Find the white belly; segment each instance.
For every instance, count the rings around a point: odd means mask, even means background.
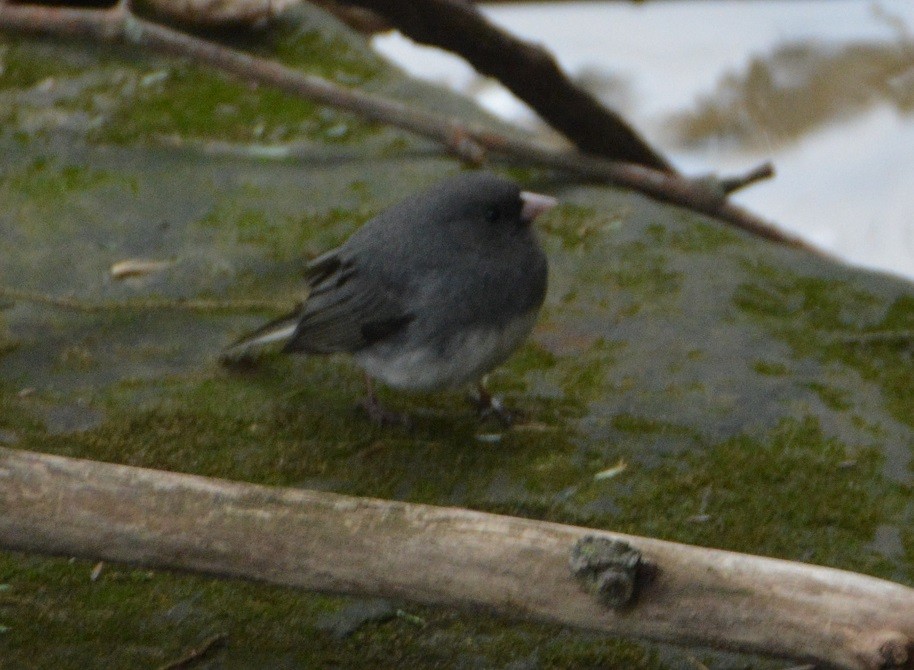
[[[363,350],[354,355],[355,361],[371,376],[397,389],[429,391],[476,381],[507,358],[523,341],[531,330],[536,320],[538,311],[518,318],[502,330],[480,329],[453,336],[445,345],[443,355],[437,348],[425,347],[394,347],[383,343]]]

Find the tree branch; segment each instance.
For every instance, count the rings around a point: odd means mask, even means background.
[[[378,13],[389,20],[405,35],[419,42],[439,47],[462,56],[481,74],[495,78],[531,107],[548,123],[571,140],[582,152],[611,160],[639,164],[666,172],[673,172],[670,163],[642,139],[619,115],[605,107],[589,93],[572,82],[562,71],[551,54],[541,46],[521,40],[493,24],[473,4],[451,0],[426,0],[407,2],[400,0],[344,0],[344,4],[355,5]]]
[[[312,101],[350,112],[366,119],[390,125],[436,141],[470,164],[479,165],[491,154],[496,158],[530,166],[554,169],[588,180],[593,180],[635,190],[654,198],[712,216],[755,235],[786,245],[821,253],[803,241],[727,201],[727,185],[733,188],[751,183],[745,178],[723,179],[710,186],[707,179],[686,179],[675,174],[633,164],[614,162],[575,151],[558,151],[531,140],[497,134],[488,129],[466,124],[457,119],[411,108],[400,102],[342,87],[322,78],[293,70],[274,61],[254,56],[139,18],[121,4],[106,10],[0,4],[0,29],[72,37],[88,37],[109,42],[129,43],[164,53],[187,57],[233,75],[243,80],[268,85]]]
[[[182,56],[226,72],[244,80],[268,85],[315,102],[347,111],[369,120],[383,123],[404,129],[442,144],[468,162],[479,163],[483,160],[484,151],[457,120],[412,110],[402,103],[339,86],[325,79],[293,70],[271,60],[250,55],[141,18],[119,6],[106,10],[76,9],[30,5],[0,5],[0,28],[62,36],[95,38],[103,41],[128,43],[168,54]]]
[[[857,670],[914,668],[914,590],[897,584],[844,571],[557,524],[457,509],[351,497],[322,492],[261,486],[0,448],[0,548],[130,563],[257,580],[320,591],[399,598],[444,606],[481,605],[510,618],[525,618],[632,637],[769,655]]]

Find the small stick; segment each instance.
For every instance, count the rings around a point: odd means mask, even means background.
[[[819,253],[813,246],[725,200],[727,193],[771,175],[764,167],[755,169],[746,176],[718,180],[718,188],[709,187],[706,179],[687,179],[672,173],[635,164],[615,162],[573,150],[556,150],[528,139],[503,135],[484,128],[465,124],[455,118],[411,108],[401,102],[343,87],[319,77],[302,73],[271,60],[250,55],[137,17],[122,3],[105,10],[0,4],[0,29],[74,37],[92,37],[102,41],[128,43],[173,55],[184,56],[251,82],[269,85],[302,98],[350,112],[368,120],[387,124],[436,141],[467,163],[478,166],[491,154],[515,163],[554,169],[582,178],[636,190],[651,197],[712,216],[750,233],[781,244]]]
[[[746,187],[759,181],[766,180],[773,177],[775,173],[773,165],[769,162],[765,162],[741,176],[721,179],[719,183],[724,193],[729,194]]]
[[[8,287],[0,286],[0,298],[6,298],[11,300],[35,303],[87,313],[95,313],[107,311],[128,309],[135,310],[168,310],[202,312],[281,311],[288,308],[293,301],[286,303],[262,300],[219,300],[191,299],[157,300],[153,299],[141,300],[130,300],[119,302],[90,302],[68,297],[58,297],[36,292],[25,291]]]
[[[206,639],[198,646],[193,648],[180,658],[172,662],[159,666],[158,670],[184,670],[193,666],[224,646],[228,637],[226,633],[218,633]]]

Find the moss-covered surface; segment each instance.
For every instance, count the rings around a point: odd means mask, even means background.
[[[525,420],[510,430],[478,421],[459,391],[418,397],[383,391],[384,401],[413,415],[413,428],[374,427],[355,410],[361,375],[345,358],[266,358],[252,371],[228,371],[215,362],[220,348],[273,312],[137,308],[142,299],[268,300],[280,310],[298,300],[303,262],[340,241],[377,210],[460,167],[419,140],[174,61],[121,50],[0,37],[0,287],[122,307],[88,312],[0,296],[0,445],[250,481],[498,511],[826,564],[914,584],[914,549],[911,452],[914,445],[914,286],[754,240],[708,220],[613,189],[578,186],[516,171],[529,187],[555,192],[566,203],[541,221],[551,264],[550,293],[532,340],[492,376],[491,387],[525,412]],[[92,580],[92,563],[0,553],[0,668],[157,667],[221,632],[228,642],[200,667],[349,667],[688,668],[691,655],[713,668],[768,667],[765,661],[615,641],[598,636],[401,603],[385,604],[108,565]],[[276,30],[244,36],[243,47],[279,54],[305,70],[432,106],[479,116],[467,103],[403,79],[332,21],[305,7]],[[107,270],[126,257],[169,261],[159,273],[115,281]],[[256,156],[277,142],[293,143],[301,160],[265,160]],[[219,141],[250,149],[248,156],[209,154]],[[593,478],[622,460],[628,465],[612,479]]]

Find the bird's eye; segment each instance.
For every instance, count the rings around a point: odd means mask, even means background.
[[[497,206],[493,206],[486,210],[485,217],[486,221],[490,223],[494,223],[498,221],[501,217],[501,211]]]

